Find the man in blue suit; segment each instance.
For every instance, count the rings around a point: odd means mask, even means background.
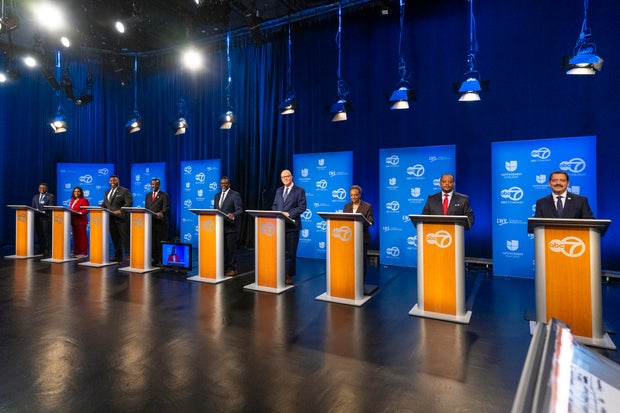
[[[214,208],[219,209],[228,216],[224,223],[224,256],[225,276],[234,276],[238,274],[236,267],[236,251],[238,239],[240,219],[244,211],[240,194],[236,191],[230,189],[230,179],[226,176],[222,176],[220,182],[221,192],[217,193],[214,198]]]
[[[552,194],[546,196],[536,201],[535,218],[556,218],[579,219],[594,219],[594,215],[589,205],[588,199],[586,197],[572,193],[568,191],[569,181],[569,177],[567,173],[563,171],[554,171],[549,176],[548,184],[552,191]]]
[[[277,188],[272,208],[275,211],[281,211],[294,222],[287,221],[285,227],[285,272],[286,274],[285,283],[292,286],[294,277],[296,273],[296,258],[297,248],[299,241],[299,233],[302,227],[301,215],[306,209],[306,196],[305,191],[302,187],[296,186],[293,182],[293,177],[291,171],[284,169],[281,173],[281,179],[284,186]]]

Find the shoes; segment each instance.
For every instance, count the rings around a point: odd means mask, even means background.
[[[80,259],[88,257],[88,255],[84,254],[79,254],[75,255],[75,259],[76,258]]]
[[[238,273],[238,271],[234,269],[230,269],[225,272],[225,276],[231,277],[237,275]]]
[[[285,284],[288,285],[293,285],[293,277],[291,276],[286,276],[285,279]]]

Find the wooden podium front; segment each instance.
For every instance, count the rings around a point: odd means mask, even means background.
[[[80,266],[95,267],[103,267],[117,264],[109,261],[109,218],[112,211],[98,206],[86,206],[82,209],[88,210],[90,214],[89,235],[89,261],[77,264]]]
[[[339,213],[317,212],[327,222],[326,241],[326,292],[316,297],[317,300],[326,301],[356,306],[361,306],[372,297],[364,295],[364,253],[363,236],[364,224],[371,225],[363,215],[356,213]]]
[[[36,209],[26,205],[7,205],[7,207],[15,210],[15,223],[16,227],[15,236],[15,254],[3,257],[9,259],[25,259],[41,257],[43,255],[34,253],[34,218],[36,213],[42,213]]]
[[[246,210],[247,213],[255,218],[255,282],[244,286],[245,289],[279,294],[295,286],[285,284],[285,229],[286,221],[294,221],[287,217],[280,211]]]
[[[470,224],[467,216],[445,215],[408,215],[416,227],[418,240],[417,269],[418,303],[409,311],[410,315],[468,324],[471,317],[471,311],[466,310],[465,299],[464,229],[469,228]]]
[[[581,219],[532,218],[528,220],[528,232],[534,234],[536,303],[536,321],[546,323],[552,318],[557,318],[569,326],[576,341],[589,345],[609,349],[617,348],[610,337],[603,331],[600,250],[600,239],[610,224],[611,220]]]
[[[44,259],[40,260],[44,262],[61,263],[79,260],[71,257],[71,214],[79,214],[79,213],[63,206],[44,206],[44,209],[51,210],[52,212],[52,251],[51,258]]]
[[[128,267],[120,267],[119,271],[138,273],[144,273],[158,270],[158,268],[152,266],[152,218],[153,212],[145,208],[129,207],[122,207],[121,210],[129,213],[130,219],[130,263]]]
[[[225,220],[230,220],[225,213],[216,209],[189,209],[198,216],[198,266],[199,268],[197,276],[188,277],[188,280],[210,283],[219,283],[234,278],[224,276],[224,228]]]

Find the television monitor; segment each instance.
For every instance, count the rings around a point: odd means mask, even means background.
[[[173,268],[178,271],[192,271],[192,245],[187,243],[171,242],[162,242],[161,249],[162,247],[162,266],[164,267]]]

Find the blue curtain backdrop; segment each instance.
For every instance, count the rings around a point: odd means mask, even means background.
[[[79,107],[62,100],[70,127],[66,134],[53,135],[48,125],[58,106],[58,98],[40,73],[23,70],[18,82],[0,85],[0,205],[28,203],[41,181],[56,182],[56,163],[113,163],[123,185],[129,186],[131,163],[167,162],[169,182],[178,182],[180,160],[222,159],[222,173],[230,176],[232,187],[240,191],[247,209],[267,208],[279,183],[279,170],[291,167],[293,153],[354,151],[354,180],[364,187],[364,198],[375,205],[379,203],[378,160],[380,149],[432,145],[456,145],[458,191],[469,194],[476,206],[476,224],[469,237],[466,255],[491,258],[491,141],[597,135],[597,173],[600,178],[597,216],[614,220],[602,243],[603,269],[620,270],[620,261],[614,241],[620,234],[619,191],[611,187],[620,146],[617,136],[617,113],[620,103],[618,51],[620,1],[604,0],[591,3],[587,19],[600,54],[605,60],[603,70],[594,76],[566,76],[562,69],[562,57],[571,54],[581,27],[584,2],[576,0],[561,3],[517,0],[475,0],[475,9],[479,46],[478,71],[492,83],[479,103],[459,103],[452,84],[462,80],[469,43],[469,6],[467,0],[421,1],[407,3],[403,49],[418,100],[409,111],[389,111],[386,100],[398,81],[398,41],[399,21],[395,6],[389,16],[382,16],[374,3],[361,11],[346,10],[343,16],[342,71],[353,107],[346,122],[330,123],[329,106],[337,97],[336,14],[317,20],[294,23],[292,82],[300,107],[295,115],[284,117],[277,114],[276,105],[286,96],[287,40],[285,27],[266,32],[267,42],[257,46],[250,38],[234,37],[231,46],[232,76],[231,102],[237,119],[231,131],[221,131],[216,120],[226,109],[226,66],[225,39],[206,44],[207,64],[203,72],[192,74],[179,67],[177,50],[167,55],[139,57],[137,105],[144,121],[143,131],[130,135],[123,129],[134,108],[134,84],[123,85],[101,57],[86,50],[62,54],[62,68],[69,66],[76,90],[81,88],[90,72],[94,80],[94,102]],[[175,136],[167,124],[176,117],[178,99],[184,99],[189,128],[185,135]],[[4,246],[14,243],[14,211],[3,208],[0,232]],[[179,188],[167,188],[173,200],[172,225],[179,232]],[[242,244],[253,243],[253,225],[244,225]],[[370,248],[378,249],[379,240],[374,237]]]

